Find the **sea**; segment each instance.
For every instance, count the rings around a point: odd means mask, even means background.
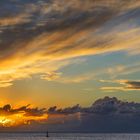
[[[47,138],[45,133],[0,133],[0,140],[140,140],[140,134],[103,134],[87,133],[53,133],[49,134],[49,138],[48,136]]]

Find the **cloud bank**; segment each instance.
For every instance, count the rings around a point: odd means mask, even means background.
[[[130,102],[118,100],[116,97],[105,97],[95,101],[91,106],[87,107],[81,107],[79,104],[72,106],[64,108],[57,108],[57,106],[54,106],[47,109],[30,108],[29,105],[25,106],[15,109],[10,106],[11,105],[6,105],[0,108],[0,119],[4,114],[6,118],[2,120],[3,124],[0,128],[4,128],[1,130],[18,131],[44,131],[48,130],[51,131],[80,132],[78,131],[87,132],[100,132],[104,133],[117,132],[139,132],[140,128],[139,124],[140,120],[140,103]],[[8,127],[7,129],[8,123],[9,122],[4,122],[9,119],[14,119],[19,122],[21,123],[13,127]],[[21,118],[21,114],[22,112],[22,116]],[[23,120],[25,121],[23,124]],[[1,120],[0,124],[2,124]],[[16,119],[14,118],[17,117]]]
[[[88,132],[86,131],[93,132],[139,132],[139,127],[138,123],[140,122],[140,110],[139,112],[140,105],[139,103],[123,101],[119,100],[115,97],[104,97],[104,98],[96,100],[90,107],[82,107],[79,105],[75,105],[75,106],[62,109],[57,109],[57,107],[55,106],[48,109],[48,113],[54,117],[53,120],[55,120],[56,124],[55,125],[57,129],[57,124],[59,127],[58,132],[59,130],[68,131],[81,131]],[[48,122],[53,118],[49,118],[48,116]],[[52,126],[49,127],[53,130]],[[62,116],[65,114],[66,117]],[[54,118],[55,114],[57,114],[56,117],[55,116]],[[62,119],[59,118],[63,117],[62,118]]]

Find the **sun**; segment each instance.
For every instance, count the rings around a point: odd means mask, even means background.
[[[39,122],[44,121],[46,121],[48,117],[48,114],[45,114],[41,116],[26,116],[24,112],[20,112],[20,113],[9,115],[1,115],[0,118],[0,125],[4,127],[9,127],[21,125],[31,125],[29,124],[33,121]]]

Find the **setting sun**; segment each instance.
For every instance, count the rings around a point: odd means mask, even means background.
[[[0,0],[0,140],[1,140],[1,133],[5,132],[9,134],[13,132],[20,133],[45,132],[47,137],[49,133],[56,132],[80,132],[111,133],[117,132],[126,133],[136,133],[140,132],[140,0]]]
[[[4,126],[5,127],[17,126],[18,125],[27,124],[27,125],[31,123],[31,121],[36,121],[41,122],[39,121],[47,120],[48,116],[49,115],[45,114],[42,116],[25,116],[25,113],[21,113],[23,112],[20,113],[11,115],[0,116],[0,125]]]

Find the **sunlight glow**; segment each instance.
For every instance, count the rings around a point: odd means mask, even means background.
[[[0,125],[4,127],[8,127],[22,125],[22,124],[27,125],[29,125],[31,122],[36,121],[38,122],[47,120],[48,116],[49,115],[45,114],[41,116],[29,116],[25,115],[25,114],[24,112],[20,112],[20,113],[9,115],[1,115],[0,118]]]

